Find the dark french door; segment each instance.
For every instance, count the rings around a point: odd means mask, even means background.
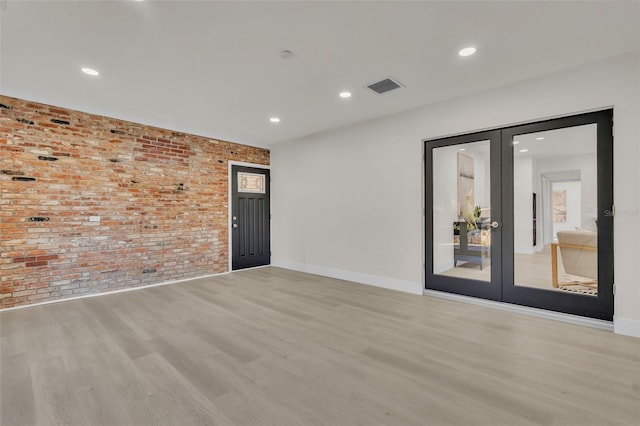
[[[264,169],[240,166],[232,166],[231,232],[232,236],[232,270],[266,265],[270,265],[270,175],[268,169]]]
[[[425,233],[425,288],[606,320],[613,319],[613,157],[612,110],[596,112],[464,135],[425,141]]]

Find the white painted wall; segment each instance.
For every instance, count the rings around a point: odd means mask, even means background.
[[[434,273],[440,273],[454,268],[453,222],[459,221],[459,210],[457,192],[457,160],[458,146],[449,146],[433,149],[433,165],[434,187],[433,200],[434,224],[433,228],[434,232],[433,257],[434,265],[433,269]]]
[[[533,239],[533,211],[532,207],[533,197],[533,183],[532,179],[533,173],[533,162],[532,157],[528,157],[514,158],[514,252],[519,253],[530,254],[534,252]]]
[[[579,171],[581,186],[581,218],[579,226],[592,231],[596,231],[595,220],[597,216],[597,167],[595,154],[586,154],[572,157],[566,156],[555,158],[545,159],[536,161],[536,182],[542,182],[542,175],[556,172],[569,171]],[[614,195],[617,203],[619,194],[616,187],[614,190]],[[617,147],[617,138],[614,142],[614,147]]]
[[[423,139],[469,132],[614,106],[615,110],[615,197],[618,214],[615,227],[615,266],[617,291],[615,297],[615,332],[640,336],[639,243],[640,239],[639,212],[640,183],[637,164],[640,160],[638,147],[640,114],[639,56],[626,55],[467,97],[277,145],[272,147],[272,232],[273,264],[418,293],[422,292],[424,231],[423,216]],[[363,91],[355,96],[371,96]]]

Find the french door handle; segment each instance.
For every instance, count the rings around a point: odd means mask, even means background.
[[[491,228],[496,229],[500,227],[500,223],[496,221],[494,221],[490,223]]]

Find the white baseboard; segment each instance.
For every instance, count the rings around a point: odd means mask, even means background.
[[[621,318],[614,316],[614,332],[617,334],[640,338],[640,321]]]
[[[305,264],[277,259],[271,259],[271,266],[302,272],[355,282],[409,293],[422,295],[422,284],[418,282],[414,282],[379,276],[343,270],[320,266]]]
[[[614,325],[612,322],[557,312],[500,302],[461,295],[432,290],[424,290],[425,295],[439,298],[467,303],[523,314],[549,319],[610,331],[614,331]]]
[[[224,273],[211,274],[177,280],[168,281],[157,283],[121,289],[77,296],[52,300],[36,303],[0,309],[0,312],[3,312],[51,304],[87,298],[103,296],[125,292],[151,288],[152,287],[174,284],[206,278],[229,274],[229,272],[222,272]]]
[[[507,311],[570,323],[615,332],[613,333],[640,338],[640,322],[621,318],[614,318],[614,322],[601,320],[517,305],[431,290],[422,290],[422,283],[417,283],[372,275],[313,265],[299,263],[277,259],[272,259],[271,266],[360,283],[421,295],[425,295],[474,304]]]

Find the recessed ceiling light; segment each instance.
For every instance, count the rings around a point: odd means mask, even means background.
[[[467,149],[465,148],[460,148],[459,151],[464,151]]]
[[[528,152],[530,150],[526,149],[523,149],[519,150],[519,152],[524,153],[524,152]]]
[[[345,91],[341,92],[340,91],[339,96],[342,98],[350,98],[352,96],[351,92]]]
[[[513,145],[516,145],[520,143],[520,142],[516,140],[517,141],[513,141]]]
[[[86,74],[93,76],[95,76],[99,75],[99,72],[97,70],[90,68],[84,67],[80,70]]]
[[[476,48],[472,47],[467,47],[462,49],[458,52],[459,56],[463,56],[464,57],[472,55],[476,52]]]
[[[276,117],[272,117],[268,120],[273,123],[278,123],[280,122],[280,118]]]
[[[546,138],[543,137],[537,137],[536,140],[542,140]]]

